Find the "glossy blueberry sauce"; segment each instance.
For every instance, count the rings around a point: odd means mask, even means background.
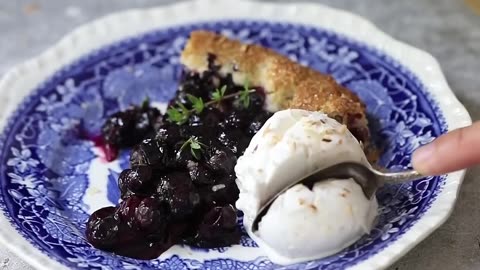
[[[205,107],[201,113],[192,113],[184,123],[180,125],[147,104],[116,113],[107,119],[102,128],[102,138],[97,140],[103,149],[107,151],[105,157],[109,160],[115,159],[119,148],[133,147],[130,159],[130,168],[123,171],[120,175],[118,181],[122,201],[118,206],[102,208],[93,213],[87,223],[86,235],[89,242],[97,248],[125,256],[141,259],[153,259],[175,244],[186,244],[197,247],[209,248],[222,247],[239,243],[240,231],[237,222],[237,211],[234,205],[240,193],[235,183],[234,167],[238,157],[242,155],[253,136],[272,114],[264,110],[265,98],[261,89],[249,94],[248,107],[239,96],[217,102]],[[206,103],[211,100],[216,89],[226,85],[225,96],[242,90],[243,86],[234,84],[231,75],[219,76],[214,55],[209,55],[209,69],[201,74],[194,72],[184,72],[175,98],[170,102],[170,106],[175,106],[179,103],[191,110],[193,104],[188,98],[188,94],[202,99]],[[200,147],[193,147],[187,143],[193,138]]]

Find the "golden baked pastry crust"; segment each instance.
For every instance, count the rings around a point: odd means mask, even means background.
[[[330,76],[301,65],[270,49],[253,44],[245,44],[208,31],[193,31],[181,56],[181,62],[189,69],[193,71],[202,72],[208,69],[208,54],[215,54],[215,64],[220,66],[221,75],[231,74],[235,83],[242,85],[246,79],[252,86],[261,87],[266,90],[266,98],[267,110],[274,111],[289,108],[296,108],[314,111],[321,111],[347,125],[351,132],[366,145],[369,140],[369,136],[365,111],[365,106],[355,94],[339,84]]]

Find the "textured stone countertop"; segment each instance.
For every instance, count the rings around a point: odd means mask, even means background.
[[[351,11],[369,19],[386,32],[396,38],[433,54],[439,61],[451,87],[476,121],[480,118],[480,15],[475,13],[463,0],[427,0],[393,1],[371,0],[354,1],[350,0],[319,0],[312,1]],[[25,60],[43,51],[76,26],[112,12],[133,8],[148,7],[174,2],[173,0],[154,1],[144,0],[84,0],[80,1],[70,0],[5,0],[0,2],[0,31],[2,39],[0,43],[0,74],[4,73],[11,65]],[[480,168],[473,168],[468,172],[460,193],[453,214],[446,223],[391,267],[390,270],[480,270]],[[32,269],[10,252],[0,246],[0,269]],[[480,7],[480,0],[467,0],[467,2],[476,2]]]

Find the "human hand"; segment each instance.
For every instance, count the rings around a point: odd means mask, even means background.
[[[412,163],[415,170],[425,175],[438,175],[466,168],[480,163],[480,122],[477,122],[470,126],[451,131],[439,137],[429,144],[421,147],[414,152],[412,158]]]

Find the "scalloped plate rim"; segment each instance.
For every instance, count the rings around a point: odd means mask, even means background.
[[[157,29],[179,24],[226,19],[258,19],[279,22],[302,23],[336,32],[378,49],[398,61],[416,75],[429,91],[444,114],[449,130],[471,124],[471,119],[465,108],[457,99],[447,83],[438,63],[430,54],[394,39],[380,30],[364,18],[348,12],[313,3],[280,4],[227,0],[196,0],[140,10],[134,9],[111,14],[79,27],[67,35],[39,56],[25,62],[9,70],[0,81],[0,96],[6,100],[7,105],[0,114],[0,128],[4,128],[16,106],[42,82],[61,67],[73,61],[86,53],[122,39]],[[397,240],[375,255],[351,267],[350,269],[384,269],[407,252],[442,224],[450,216],[466,171],[464,170],[447,175],[445,186],[424,216],[409,230]],[[0,215],[0,243],[8,248],[28,263],[39,269],[62,269],[66,267],[42,253],[32,245],[16,231],[4,215]],[[232,4],[236,4],[236,9],[229,9],[225,12],[216,13],[204,8],[214,6],[220,10]],[[166,15],[176,22],[162,20]],[[124,21],[129,21],[132,26],[126,27]],[[256,14],[248,11],[253,9],[257,10]],[[355,30],[351,29],[351,25],[355,25]],[[320,12],[325,16],[317,16]],[[16,80],[22,75],[22,80]]]

